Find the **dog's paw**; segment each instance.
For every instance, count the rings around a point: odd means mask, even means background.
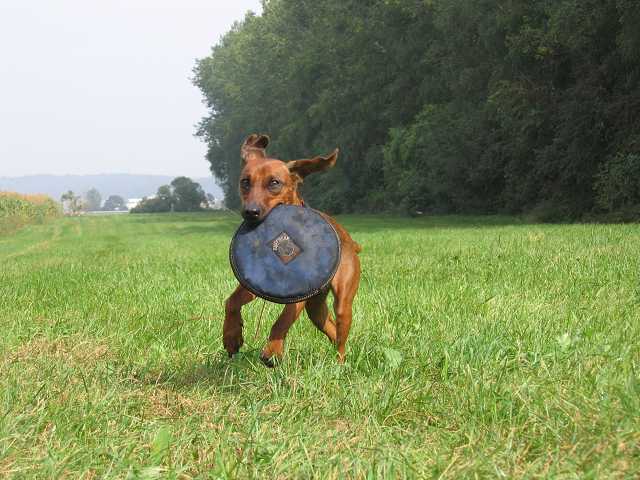
[[[276,357],[274,356],[269,356],[264,352],[262,352],[260,356],[261,361],[265,366],[269,368],[273,368],[276,366],[276,362],[274,361]]]
[[[284,350],[284,344],[283,340],[270,340],[261,351],[260,359],[267,367],[272,368],[277,365],[277,364],[282,357]]]
[[[243,344],[243,340],[242,336],[238,337],[234,337],[224,338],[223,341],[224,347],[228,354],[229,358],[233,357],[234,354],[238,353]]]

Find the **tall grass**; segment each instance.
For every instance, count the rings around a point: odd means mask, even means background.
[[[4,192],[0,191],[0,234],[7,233],[27,224],[34,223],[42,223],[49,219],[57,217],[62,213],[59,204],[47,195],[39,194],[27,195],[14,192]]]

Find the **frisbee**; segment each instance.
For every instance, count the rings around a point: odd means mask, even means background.
[[[272,302],[285,304],[303,301],[326,289],[337,270],[340,260],[340,244],[338,236],[332,225],[318,212],[305,206],[279,205],[271,210],[262,222],[256,225],[245,222],[238,228],[230,244],[229,257],[233,272],[241,285],[256,295]]]

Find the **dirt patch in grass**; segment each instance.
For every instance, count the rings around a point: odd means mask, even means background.
[[[12,454],[7,457],[0,459],[0,478],[10,478],[10,476],[16,474],[18,470],[15,466],[15,459]]]
[[[3,364],[7,365],[20,362],[26,362],[47,359],[52,359],[78,365],[95,364],[96,362],[111,358],[113,356],[108,346],[101,342],[71,336],[55,339],[50,339],[42,337],[36,337],[30,341],[19,346],[13,350],[9,350],[5,356]]]
[[[194,416],[200,417],[208,426],[208,428],[220,429],[221,427],[210,421],[213,417],[219,417],[219,401],[215,398],[206,399],[192,398],[177,392],[170,389],[156,387],[156,388],[134,391],[132,396],[139,396],[143,401],[145,418],[168,419],[172,419],[189,417]]]

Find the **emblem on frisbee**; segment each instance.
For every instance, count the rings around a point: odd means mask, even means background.
[[[295,242],[290,238],[286,232],[282,232],[271,244],[273,250],[283,263],[287,264],[296,257],[301,251]]]
[[[340,261],[340,244],[338,236],[332,225],[319,213],[307,207],[290,205],[279,205],[273,209],[262,222],[255,226],[245,222],[237,230],[231,242],[229,255],[232,271],[242,286],[258,296],[277,303],[295,303],[308,299],[326,288],[336,272]]]

